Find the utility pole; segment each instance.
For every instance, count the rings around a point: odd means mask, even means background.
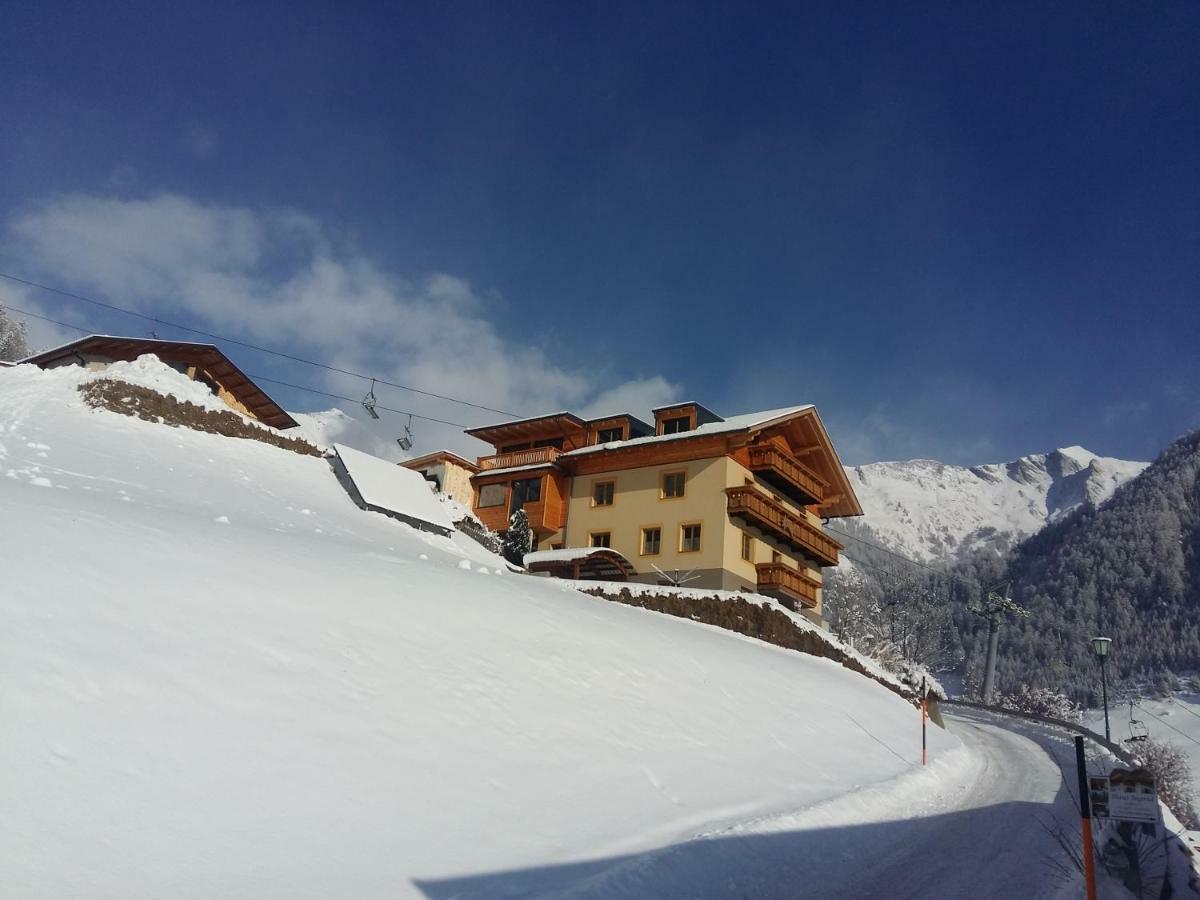
[[[991,705],[994,690],[995,670],[998,647],[1000,625],[1006,616],[1010,614],[1020,617],[1028,617],[1028,611],[1013,601],[1009,593],[1010,583],[1004,583],[1004,594],[999,594],[989,588],[986,593],[986,598],[982,603],[968,604],[968,610],[987,619],[988,625],[988,638],[987,651],[981,701],[986,705]]]

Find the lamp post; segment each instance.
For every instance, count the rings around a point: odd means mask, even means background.
[[[1107,637],[1097,636],[1090,639],[1095,655],[1099,658],[1101,670],[1105,725],[1105,739],[1111,741],[1110,735],[1106,675],[1106,661],[1112,640]]]

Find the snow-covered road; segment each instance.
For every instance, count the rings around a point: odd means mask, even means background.
[[[1000,898],[1031,900],[1071,895],[1071,887],[1055,867],[1067,861],[1050,834],[1057,826],[1070,841],[1079,833],[1073,797],[1063,774],[1073,773],[1073,746],[1068,735],[965,709],[948,717],[948,727],[966,744],[968,755],[941,773],[913,772],[884,789],[874,788],[790,816],[749,823],[651,853],[517,872],[504,872],[420,885],[431,898],[501,896],[638,897],[768,897],[950,900]]]

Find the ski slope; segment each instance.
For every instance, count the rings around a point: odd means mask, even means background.
[[[520,576],[464,535],[441,538],[355,507],[324,462],[248,440],[230,439],[88,409],[78,397],[81,369],[0,368],[0,772],[0,885],[13,897],[393,897],[439,895],[437,887],[484,872],[519,872],[650,852],[751,821],[812,809],[853,792],[850,815],[868,818],[914,787],[926,800],[954,787],[970,760],[955,736],[930,729],[935,769],[917,774],[919,722],[915,709],[879,685],[827,661],[775,648],[714,628],[588,597],[559,582]],[[128,376],[184,396],[196,386],[145,359],[131,366]],[[521,895],[523,881],[518,875],[490,882],[487,896]]]

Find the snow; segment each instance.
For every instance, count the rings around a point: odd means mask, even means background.
[[[1083,448],[1073,446],[1049,453],[1026,456],[1009,463],[966,468],[930,460],[876,463],[845,469],[866,515],[848,527],[869,529],[869,538],[921,561],[949,560],[987,546],[1001,549],[1040,530],[1043,526],[1068,514],[1086,500],[1098,505],[1108,499],[1118,486],[1139,474],[1149,464],[1100,457]]]
[[[0,371],[0,716],[0,883],[16,897],[441,897],[432,886],[474,875],[581,864],[605,868],[617,853],[641,854],[853,795],[850,818],[889,811],[888,798],[911,782],[919,752],[916,711],[889,690],[836,664],[679,619],[588,597],[561,581],[504,574],[504,562],[461,533],[442,538],[354,507],[323,459],[88,408],[77,395],[84,371],[20,366]],[[930,728],[932,758],[952,761],[960,745],[954,735]],[[520,876],[493,879],[488,896],[522,893]],[[935,772],[924,793],[954,790],[953,779]],[[179,375],[166,388],[188,390]]]
[[[179,372],[152,354],[145,354],[132,361],[119,361],[111,363],[100,369],[86,371],[80,381],[85,382],[104,380],[116,380],[143,387],[210,410],[237,412],[221,400],[204,383],[179,376]],[[243,418],[257,425],[256,420],[238,413]]]
[[[446,508],[434,495],[429,482],[417,472],[340,444],[335,444],[334,449],[363,500],[368,505],[422,521],[451,532],[455,528]]]
[[[606,548],[563,548],[549,550],[535,551],[528,553],[524,556],[524,562],[527,567],[540,562],[572,561],[587,558],[593,555],[607,553],[614,553],[621,556],[617,551]]]
[[[750,413],[727,418],[722,421],[703,424],[690,431],[664,435],[653,435],[599,445],[592,445],[569,451],[563,456],[578,456],[618,447],[625,447],[659,443],[700,436],[731,432],[764,426],[775,421],[811,408],[811,404]]]

